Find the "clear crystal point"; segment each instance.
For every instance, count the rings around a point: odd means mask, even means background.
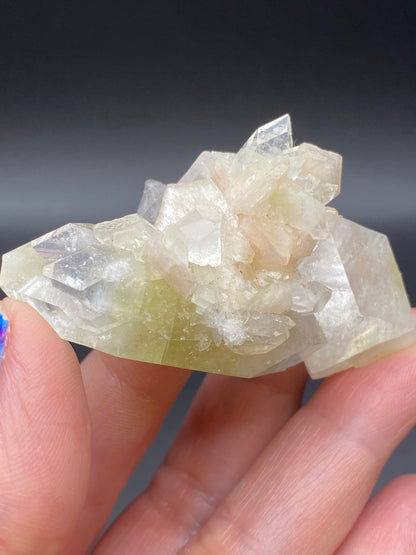
[[[290,116],[286,115],[258,128],[236,154],[204,150],[178,182],[167,185],[148,179],[138,212],[109,222],[66,225],[4,255],[0,276],[0,285],[9,296],[27,302],[40,312],[63,338],[122,357],[217,373],[251,377],[279,371],[304,360],[311,377],[321,377],[354,366],[363,365],[416,341],[415,323],[400,274],[387,237],[340,217],[334,208],[326,206],[340,191],[342,162],[340,155],[306,143],[293,147]]]
[[[153,179],[146,179],[143,192],[137,213],[148,221],[153,224],[157,217],[163,197],[166,186],[164,183]]]
[[[252,150],[264,156],[273,157],[285,150],[293,147],[291,119],[289,114],[286,114],[258,128],[249,138],[243,146],[241,150]]]

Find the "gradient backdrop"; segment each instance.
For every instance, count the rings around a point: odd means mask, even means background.
[[[334,204],[345,216],[389,234],[406,282],[412,303],[416,305],[416,191],[415,168],[416,134],[416,44],[415,37],[416,11],[415,2],[380,2],[216,1],[60,1],[0,0],[0,253],[69,221],[95,222],[135,212],[144,180],[149,177],[171,182],[179,178],[202,149],[236,150],[257,126],[286,112],[291,112],[296,142],[308,141],[344,154],[343,194]],[[114,514],[146,486],[176,432],[202,376],[195,374],[172,410],[156,442],[132,478],[118,504]],[[377,488],[399,473],[416,471],[416,434],[411,435],[397,451],[382,474]],[[317,386],[308,383],[307,397]]]

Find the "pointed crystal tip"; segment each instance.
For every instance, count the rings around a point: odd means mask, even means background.
[[[285,150],[293,147],[291,119],[289,114],[286,114],[258,128],[249,138],[242,148],[252,150],[264,156],[274,157]]]

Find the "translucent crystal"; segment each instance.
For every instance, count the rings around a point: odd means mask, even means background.
[[[203,151],[197,158],[191,166],[179,181],[179,183],[187,183],[197,181],[204,179],[213,179],[218,182],[218,174],[229,171],[232,162],[235,156],[235,153],[228,153],[212,151]]]
[[[166,186],[165,184],[153,179],[146,179],[143,192],[137,213],[148,221],[153,224],[155,221],[159,212],[160,206],[162,202],[163,196]]]
[[[279,154],[283,151],[292,147],[293,145],[291,124],[291,120],[289,114],[286,114],[260,127],[252,134],[244,145],[241,150],[252,150],[264,156],[273,157]]]
[[[277,372],[304,360],[311,377],[321,377],[354,366],[363,365],[416,341],[416,331],[405,289],[387,238],[339,216],[334,208],[326,206],[340,191],[342,156],[306,143],[293,147],[290,117],[286,115],[258,128],[236,154],[204,150],[178,182],[166,185],[147,179],[138,212],[112,221],[95,224],[69,224],[4,255],[0,278],[0,285],[9,296],[28,302],[41,313],[62,337],[122,357],[211,372],[247,377]]]

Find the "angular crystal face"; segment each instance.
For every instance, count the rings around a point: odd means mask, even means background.
[[[163,183],[153,179],[147,179],[144,186],[144,190],[141,199],[137,212],[141,216],[148,221],[153,224],[157,217],[163,197],[166,185]]]
[[[279,371],[304,360],[311,377],[321,377],[354,366],[363,365],[416,341],[415,323],[400,274],[387,238],[339,216],[335,209],[326,206],[340,191],[342,161],[340,155],[306,143],[293,147],[290,117],[286,115],[259,128],[236,154],[204,150],[177,184],[167,185],[148,179],[137,213],[99,224],[69,224],[4,255],[0,278],[0,285],[8,295],[27,302],[40,312],[63,338],[122,357],[216,373],[251,377]]]
[[[289,114],[286,114],[260,127],[252,134],[244,145],[241,150],[252,150],[263,156],[272,158],[293,146],[292,132],[291,125],[291,120]]]

